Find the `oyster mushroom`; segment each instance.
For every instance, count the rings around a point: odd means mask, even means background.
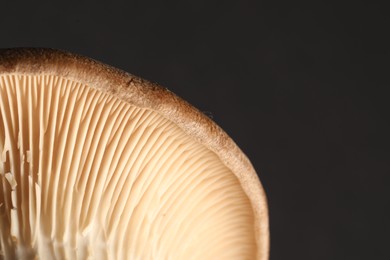
[[[257,175],[249,160],[225,132],[206,116],[166,89],[99,62],[63,51],[48,49],[21,49],[0,49],[0,259],[7,259],[204,259],[267,259],[269,243],[267,206],[264,192]]]

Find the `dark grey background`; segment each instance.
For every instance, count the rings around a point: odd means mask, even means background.
[[[238,1],[107,1],[103,4],[93,1],[65,2],[60,3],[31,1],[7,3],[2,2],[0,16],[0,47],[48,47],[64,49],[94,58],[165,86],[209,115],[226,130],[249,157],[257,170],[268,196],[270,212],[271,240],[271,259],[390,259],[389,241],[390,199],[388,190],[390,182],[389,111],[387,88],[389,88],[389,13],[385,7],[372,3],[332,4],[327,1],[287,2],[242,0]]]

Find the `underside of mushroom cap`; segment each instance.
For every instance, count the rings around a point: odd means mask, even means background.
[[[90,59],[61,51],[46,49],[12,49],[0,51],[0,258],[83,259],[89,257],[99,259],[268,259],[268,214],[265,196],[255,171],[249,161],[233,141],[210,119],[167,90],[119,70]]]

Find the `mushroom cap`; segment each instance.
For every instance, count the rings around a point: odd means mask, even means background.
[[[208,117],[168,90],[138,77],[89,58],[54,49],[17,48],[0,50],[0,231],[0,253],[11,259],[16,256],[21,258],[38,257],[44,258],[42,254],[57,257],[83,258],[90,255],[106,258],[113,257],[176,258],[180,256],[178,246],[171,250],[158,248],[159,244],[170,245],[177,237],[183,241],[183,251],[191,252],[195,259],[196,252],[203,251],[195,247],[208,237],[215,240],[214,235],[223,232],[212,230],[213,225],[217,228],[218,217],[229,228],[229,217],[253,223],[235,223],[236,230],[224,230],[223,239],[230,242],[219,250],[209,249],[217,254],[234,247],[240,248],[232,251],[231,256],[247,258],[268,259],[269,251],[269,232],[266,196],[255,170],[246,156],[228,135]],[[96,200],[93,194],[106,192],[107,184],[101,184],[101,189],[95,189],[92,185],[100,185],[99,181],[110,172],[113,164],[97,161],[105,157],[108,149],[115,150],[117,146],[137,135],[138,144],[149,128],[147,124],[137,132],[130,126],[124,125],[120,136],[114,137],[111,132],[121,128],[118,118],[127,118],[127,123],[141,115],[143,121],[156,124],[149,131],[156,131],[163,127],[169,136],[157,143],[162,147],[167,144],[171,135],[180,135],[180,144],[161,150],[158,158],[142,167],[147,168],[160,167],[157,172],[169,172],[183,154],[187,154],[185,159],[180,159],[182,164],[199,154],[199,161],[187,167],[206,167],[195,174],[195,170],[189,172],[195,176],[191,182],[192,175],[162,174],[149,170],[147,174],[154,177],[147,188],[135,188],[136,177],[128,177],[136,173],[123,171],[122,175],[118,173],[114,194],[119,182],[128,183],[129,191],[113,196],[110,200],[123,200],[122,196],[134,196],[152,187],[154,193],[134,203],[129,213],[121,211],[107,221],[99,212],[115,212],[109,203],[119,205],[117,201],[106,201],[100,194]],[[209,199],[211,195],[197,199],[203,193],[207,193],[207,187],[183,188],[170,203],[183,206],[170,206],[173,212],[189,211],[193,216],[198,204],[211,203],[205,209],[210,214],[202,213],[202,224],[194,220],[189,224],[167,224],[167,229],[177,225],[172,234],[162,237],[162,230],[150,224],[165,216],[161,210],[151,217],[147,213],[147,207],[138,213],[137,206],[143,203],[149,207],[158,207],[163,191],[168,192],[163,183],[165,178],[176,178],[184,183],[206,183],[213,175],[213,166],[219,174],[213,182],[226,179],[226,185],[215,190],[215,196]],[[104,102],[94,125],[99,125],[99,117],[110,122],[111,131],[99,130],[107,127],[96,128],[92,133],[98,136],[95,147],[92,140],[89,149],[97,151],[94,156],[80,155],[79,164],[83,161],[84,167],[74,177],[74,191],[69,186],[60,188],[62,180],[71,181],[67,174],[73,163],[66,158],[87,152],[78,148],[80,139],[76,137],[83,127],[85,132],[91,126],[94,116],[84,128],[80,120],[89,113],[84,107],[96,100],[96,106]],[[221,203],[227,207],[232,199],[227,194],[230,190],[240,198],[232,209],[213,218],[212,208]],[[63,98],[70,99],[73,105],[72,109],[58,107],[53,117],[50,109],[43,109]],[[105,228],[114,223],[119,231],[123,227],[121,242]],[[135,153],[134,149],[138,149],[138,156],[149,140],[154,138],[150,133],[139,148],[134,144],[128,154]],[[138,224],[128,224],[125,216],[133,217],[140,215]],[[81,230],[76,234],[69,234],[76,217],[80,219],[75,227]],[[55,162],[54,156],[62,156],[61,161],[69,161],[66,167]],[[90,194],[75,204],[78,192]],[[74,150],[65,148],[66,142],[73,142]],[[166,157],[176,157],[158,164],[166,152]],[[54,164],[42,172],[41,165],[50,163]],[[76,215],[72,215],[76,204],[81,207]],[[185,189],[196,195],[183,196]],[[194,233],[204,225],[206,230],[201,233]],[[76,125],[78,130],[73,131],[73,125],[68,127],[66,122]],[[190,142],[192,148],[179,150]],[[115,138],[121,140],[110,146],[110,142]],[[185,227],[192,232],[179,233]],[[62,212],[68,219],[61,222]],[[64,125],[54,126],[50,137],[51,126],[60,123]],[[57,176],[54,170],[56,166],[60,167]],[[45,225],[46,218],[50,218],[50,225]],[[136,238],[132,237],[133,232],[140,232]],[[181,213],[183,218],[190,218],[188,214]],[[204,259],[208,257],[199,253],[198,257]],[[197,230],[189,228],[197,223]],[[154,245],[137,245],[149,242]],[[72,199],[65,199],[72,192]],[[43,143],[46,134],[49,141]],[[58,150],[50,150],[50,144]],[[123,205],[133,204],[127,200]],[[235,235],[246,238],[236,239]],[[134,131],[126,137],[126,132]],[[84,187],[80,186],[84,177]],[[49,159],[43,156],[50,153]],[[149,155],[145,152],[143,160]],[[125,163],[132,159],[126,157]],[[158,141],[163,132],[159,132]],[[99,142],[99,138],[108,142]],[[123,156],[125,149],[118,156]],[[89,161],[90,168],[85,168]],[[196,194],[196,189],[203,191]],[[93,241],[92,236],[99,239]],[[144,174],[139,168],[138,173]],[[65,135],[66,131],[73,133]]]

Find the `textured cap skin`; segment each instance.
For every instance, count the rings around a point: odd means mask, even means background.
[[[257,247],[257,259],[269,259],[269,235],[268,212],[266,196],[255,170],[245,155],[228,135],[208,117],[168,90],[159,86],[120,70],[91,59],[60,50],[35,48],[17,48],[15,49],[0,49],[0,74],[15,73],[30,75],[45,74],[57,75],[71,80],[75,80],[115,96],[121,100],[141,108],[147,108],[155,111],[179,126],[183,131],[214,152],[229,169],[236,175],[249,199],[253,209],[255,220],[255,232]]]

